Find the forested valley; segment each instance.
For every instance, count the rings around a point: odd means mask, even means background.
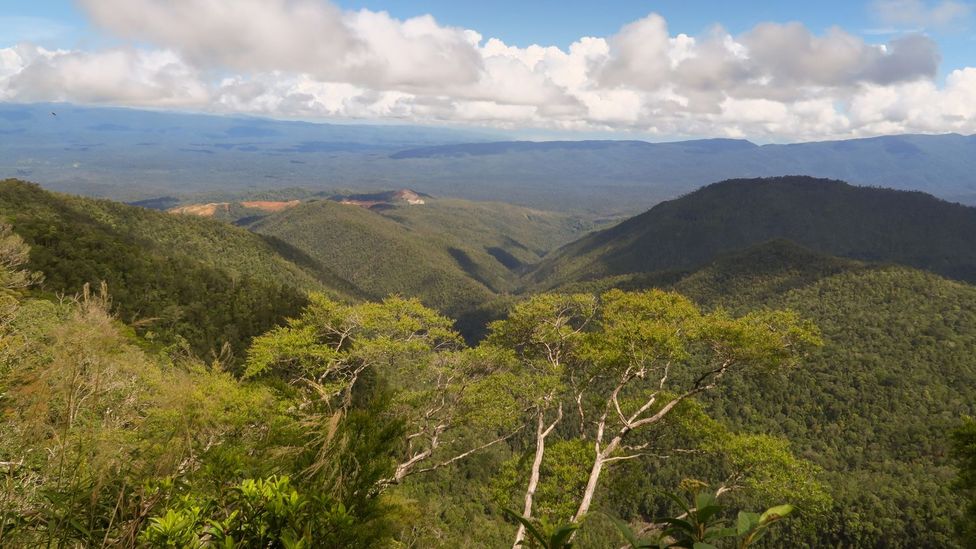
[[[383,204],[380,209],[304,195],[286,210],[211,219],[50,192],[21,180],[0,181],[0,547],[692,547],[969,547],[976,535],[976,265],[972,257],[976,210],[923,195],[805,177],[720,182],[623,221],[427,196],[423,205]],[[882,229],[895,217],[912,222],[895,233]]]

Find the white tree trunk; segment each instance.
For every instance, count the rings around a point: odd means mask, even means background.
[[[602,471],[607,459],[617,448],[622,441],[622,437],[617,436],[601,451],[596,452],[586,486],[577,511],[573,518],[573,522],[580,522],[588,512],[593,500],[599,481]]]
[[[551,424],[545,427],[545,408],[539,409],[538,416],[535,454],[526,493],[522,517],[527,520],[531,518],[534,495],[537,489],[545,450],[545,440],[561,420],[563,416],[562,404],[560,404],[555,418]],[[526,530],[524,525],[520,523],[512,549],[517,549],[524,540]]]
[[[535,455],[525,496],[524,506],[522,516],[527,519],[531,518],[534,495],[537,489],[545,448],[544,411],[540,410],[538,416]],[[513,549],[519,549],[520,545],[525,540],[525,526],[520,523],[517,532],[513,545]]]

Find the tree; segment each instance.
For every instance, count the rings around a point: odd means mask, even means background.
[[[536,463],[544,459],[544,440],[562,419],[561,406],[567,401],[573,402],[578,418],[576,437],[591,443],[592,457],[585,488],[578,500],[573,522],[579,523],[589,511],[606,466],[651,454],[672,453],[682,449],[657,447],[653,428],[675,413],[681,404],[718,386],[727,376],[749,369],[775,369],[795,364],[803,349],[820,342],[814,327],[788,311],[764,311],[734,318],[722,311],[704,313],[687,299],[675,293],[656,291],[626,293],[615,289],[597,299],[584,295],[563,296],[537,295],[518,307],[509,319],[495,324],[489,342],[512,344],[524,359],[545,366],[553,380],[537,406]],[[531,497],[538,481],[535,462],[526,495],[525,519],[531,519]],[[541,410],[558,410],[546,428],[542,430]]]
[[[14,233],[9,225],[0,223],[0,294],[7,296],[12,296],[33,285],[40,282],[42,278],[41,274],[23,269],[29,261],[30,248],[21,237]]]
[[[519,359],[525,385],[534,388],[530,400],[535,431],[534,442],[534,457],[524,497],[523,509],[513,546],[517,547],[525,540],[526,526],[532,518],[533,502],[538,487],[547,439],[564,417],[564,378],[569,377],[575,389],[582,383],[574,371],[566,371],[566,359],[571,358],[584,339],[585,331],[597,311],[597,301],[594,296],[581,294],[571,295],[544,294],[516,305],[506,320],[493,323],[486,345],[505,347],[514,350]],[[582,418],[581,400],[577,404]]]
[[[366,380],[397,388],[391,392],[391,412],[405,423],[401,452],[391,476],[378,480],[374,488],[378,492],[403,481],[408,476],[441,468],[510,438],[522,428],[517,423],[521,385],[513,375],[511,355],[495,349],[468,350],[449,319],[413,300],[391,297],[379,303],[343,305],[321,295],[311,295],[309,306],[296,318],[256,339],[248,353],[245,378],[274,377],[297,389],[297,413],[320,434],[314,442],[318,456],[310,468],[310,473],[329,465],[331,445],[337,427],[355,403],[358,386]]]

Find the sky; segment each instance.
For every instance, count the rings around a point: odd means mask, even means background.
[[[0,102],[64,102],[321,121],[404,123],[494,128],[532,136],[668,139],[691,137],[736,137],[767,143],[907,133],[976,133],[976,3],[966,0],[822,0],[818,2],[665,0],[654,2],[367,0],[0,0]]]

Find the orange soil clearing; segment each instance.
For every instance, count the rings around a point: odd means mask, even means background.
[[[282,211],[296,206],[300,204],[300,200],[293,200],[289,201],[249,201],[240,203],[244,208],[255,209],[272,213]]]

